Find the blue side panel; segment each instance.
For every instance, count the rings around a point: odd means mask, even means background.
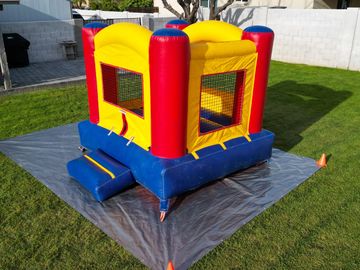
[[[91,23],[88,23],[84,25],[84,28],[104,28],[108,26],[107,24],[99,22],[95,22]]]
[[[71,161],[66,165],[70,176],[74,178],[78,182],[92,194],[96,200],[103,201],[112,196],[122,191],[131,185],[135,183],[135,181],[129,169],[123,166],[118,162],[101,151],[97,150],[87,155],[110,171],[115,175],[114,179],[107,173],[95,165],[83,156]]]
[[[200,186],[211,181],[218,179],[242,169],[247,168],[255,164],[268,159],[271,157],[271,151],[274,138],[274,134],[265,130],[259,133],[251,135],[251,143],[241,137],[225,142],[227,149],[225,150],[218,145],[211,146],[197,151],[200,159],[196,160],[191,154],[177,159],[164,159],[155,157],[149,152],[132,143],[127,146],[128,140],[113,133],[109,137],[107,130],[103,128],[86,121],[79,123],[79,128],[81,144],[90,149],[100,149],[129,168],[136,181],[151,191],[159,198],[164,200]]]
[[[271,156],[272,145],[274,136],[270,132],[264,131],[261,139],[254,140],[250,143],[246,141],[242,143],[241,142],[232,146],[227,146],[227,150],[224,151],[220,146],[211,146],[212,150],[206,148],[197,152],[200,158],[199,160],[195,160],[178,167],[173,167],[166,170],[164,176],[164,181],[169,182],[169,184],[165,183],[165,194],[170,197],[178,195],[184,187],[188,190],[197,188],[204,184],[224,177],[239,170],[247,168],[260,162],[269,159]],[[177,181],[170,181],[176,177]]]
[[[202,108],[200,112],[200,116],[203,118],[207,119],[224,126],[227,126],[232,124],[232,117],[226,115],[221,113],[216,113],[206,109]]]

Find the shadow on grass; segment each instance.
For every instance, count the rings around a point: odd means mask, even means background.
[[[291,80],[278,83],[269,87],[267,93],[267,101],[265,110],[264,127],[276,134],[275,146],[285,151],[289,150],[299,143],[302,139],[301,133],[315,123],[332,110],[351,96],[353,94],[348,91],[337,91],[320,85],[304,84],[300,84]]]

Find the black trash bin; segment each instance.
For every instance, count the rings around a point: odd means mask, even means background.
[[[8,64],[9,68],[16,67],[21,67],[28,66],[29,64],[28,53],[28,49],[30,45],[30,42],[20,35],[16,33],[5,33],[7,34],[3,34],[3,38]]]

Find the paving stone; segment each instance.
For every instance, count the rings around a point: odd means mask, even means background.
[[[85,77],[84,63],[82,58],[74,60],[65,60],[49,62],[37,63],[30,64],[29,66],[20,68],[11,68],[10,73],[13,86],[14,89],[45,84],[48,85],[54,84],[58,84],[64,82],[77,80],[83,80]],[[3,80],[0,76],[1,88],[3,84]]]

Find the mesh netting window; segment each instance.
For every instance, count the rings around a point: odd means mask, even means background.
[[[244,87],[244,81],[245,71],[237,71],[235,72],[231,72],[218,74],[204,75],[202,76],[201,85],[201,96],[200,119],[200,134],[202,134],[218,130],[226,127],[241,124],[241,116]]]
[[[104,93],[104,100],[115,105],[132,112],[142,117],[143,117],[143,94],[142,75],[138,73],[132,72],[127,70],[106,65],[102,64],[103,89]]]

